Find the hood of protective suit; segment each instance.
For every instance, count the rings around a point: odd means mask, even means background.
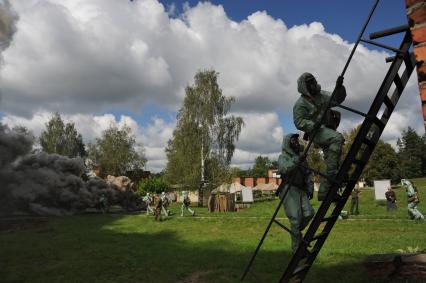
[[[294,152],[290,145],[290,140],[292,136],[297,135],[298,137],[298,134],[290,133],[292,134],[288,134],[283,138],[282,147],[282,151],[285,152],[286,152],[291,155],[298,155],[298,153]],[[301,147],[302,149],[302,146]]]
[[[299,77],[297,81],[298,85],[298,91],[299,93],[304,95],[311,96],[306,85],[306,78],[310,76],[314,77],[313,76],[311,73],[305,72]],[[319,88],[319,92],[321,90],[321,86],[317,83],[317,87]]]

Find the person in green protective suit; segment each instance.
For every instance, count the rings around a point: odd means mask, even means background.
[[[305,132],[305,136],[310,139],[313,139],[313,143],[321,148],[324,154],[324,158],[326,166],[326,175],[332,178],[337,174],[339,166],[339,161],[344,141],[343,135],[336,130],[340,122],[340,113],[336,111],[327,108],[329,102],[331,98],[331,92],[323,91],[313,75],[309,73],[303,73],[298,79],[298,90],[301,95],[293,107],[293,117],[294,123],[297,129]],[[339,77],[336,83],[336,92],[331,103],[331,107],[342,103],[346,97],[346,91],[343,85],[343,77]],[[330,187],[330,182],[326,178],[322,178],[318,194],[318,200],[323,201]],[[325,119],[321,121],[321,117],[324,111],[326,111]],[[313,134],[317,130],[316,136]]]
[[[419,198],[417,189],[409,180],[405,179],[403,179],[401,184],[405,187],[407,194],[407,199],[408,203],[407,207],[408,209],[408,213],[411,219],[418,220],[423,220],[425,219],[422,213],[418,210]]]
[[[193,210],[189,207],[190,203],[190,199],[187,191],[182,191],[182,199],[181,214],[181,218],[182,216],[183,218],[185,209],[189,211],[193,217],[194,215],[195,217],[195,211]]]
[[[161,210],[165,217],[169,216],[171,213],[169,209],[168,209],[170,202],[170,201],[165,192],[162,192],[161,196],[162,206]]]
[[[155,214],[153,209],[150,207],[152,206],[150,206],[153,201],[152,197],[149,192],[143,197],[143,201],[145,202],[147,209],[146,208],[146,213],[147,215],[151,214]]]
[[[109,205],[107,196],[103,193],[102,193],[99,199],[99,207],[103,214],[108,213],[109,209]]]
[[[307,226],[315,213],[309,201],[313,195],[313,184],[310,173],[306,170],[299,166],[296,166],[303,154],[303,149],[299,142],[299,134],[289,134],[284,137],[282,147],[282,152],[278,159],[278,170],[281,175],[283,182],[287,182],[280,194],[280,198],[282,198],[287,190],[287,192],[283,201],[285,213],[289,219],[291,226],[292,252],[295,253],[302,239],[301,231]],[[303,161],[304,165],[306,166],[306,161]]]

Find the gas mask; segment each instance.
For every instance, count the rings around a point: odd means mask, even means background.
[[[298,135],[295,135],[290,138],[290,148],[296,153],[300,153],[300,146],[299,142]]]
[[[314,96],[320,93],[321,89],[321,85],[317,83],[316,78],[312,76],[308,76],[305,81],[308,92],[313,96]]]

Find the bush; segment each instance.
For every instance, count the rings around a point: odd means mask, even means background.
[[[150,193],[154,193],[158,194],[164,191],[164,192],[168,192],[171,190],[166,182],[164,182],[162,178],[147,178],[149,179],[144,179],[140,181],[138,185],[137,192],[140,195],[144,195],[148,192]]]

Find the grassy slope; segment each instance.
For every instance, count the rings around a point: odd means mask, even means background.
[[[197,214],[204,217],[195,218],[175,216],[164,222],[156,222],[150,217],[143,215],[91,215],[57,218],[51,218],[46,226],[18,231],[0,231],[0,282],[12,282],[21,280],[25,282],[183,282],[189,278],[203,282],[238,282],[240,276],[261,236],[277,202],[263,202],[238,213],[218,214],[210,214],[204,209],[197,209]],[[361,215],[350,220],[339,221],[324,246],[307,278],[306,282],[341,282],[344,277],[344,282],[371,282],[364,271],[362,262],[366,256],[377,253],[388,253],[411,246],[426,250],[426,224],[413,222],[407,219],[406,206],[406,198],[402,190],[398,191],[399,211],[393,215],[388,215],[384,206],[376,205],[371,191],[365,190],[362,195],[360,207]],[[262,278],[262,282],[276,282],[289,257],[290,238],[275,226],[266,240],[254,266],[254,271]],[[425,213],[426,179],[420,179],[416,183],[420,190],[421,202],[420,210]],[[177,206],[173,206],[174,211],[177,212]],[[248,282],[256,282],[249,278]]]

